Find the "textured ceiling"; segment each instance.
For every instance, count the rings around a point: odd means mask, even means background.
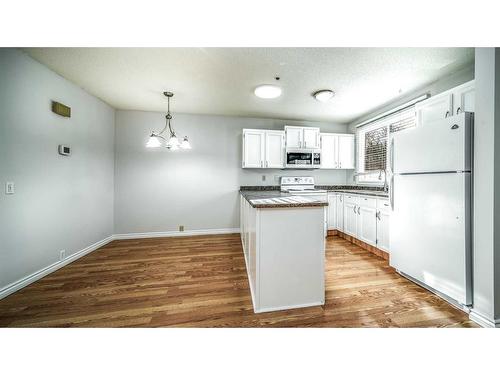
[[[161,93],[166,90],[174,92],[172,107],[173,112],[230,115],[305,120],[316,120],[347,123],[405,94],[428,84],[473,62],[475,51],[471,48],[28,48],[24,51],[59,74],[118,109],[153,111],[166,111],[166,100]],[[266,100],[255,97],[252,92],[256,86],[265,83],[278,83],[283,89],[283,95],[276,99]],[[311,93],[320,89],[332,89],[337,94],[330,103],[321,103],[312,99]],[[280,80],[276,82],[274,76],[280,76]]]

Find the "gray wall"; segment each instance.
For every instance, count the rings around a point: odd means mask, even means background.
[[[314,175],[317,183],[334,184],[344,184],[346,180],[346,171],[307,171],[251,170],[241,168],[242,128],[283,129],[285,123],[293,125],[319,126],[324,132],[346,132],[346,125],[220,116],[174,114],[172,123],[179,136],[188,134],[193,150],[170,152],[164,148],[156,149],[144,148],[151,130],[161,130],[164,125],[164,113],[132,111],[116,111],[115,160],[115,233],[134,233],[178,230],[178,225],[185,225],[185,230],[234,228],[239,227],[239,199],[238,190],[240,185],[278,185],[277,178],[282,175]],[[267,179],[262,181],[262,175]]]
[[[113,234],[113,163],[114,109],[61,77],[16,49],[0,49],[0,261],[0,290],[9,284],[59,261],[60,250],[66,250],[66,257]],[[51,112],[51,99],[64,103],[72,107],[72,118],[63,118]],[[71,157],[58,156],[57,146],[62,143],[70,144],[74,150]],[[4,195],[5,181],[15,181],[15,195]]]
[[[475,67],[475,95],[476,100],[474,144],[474,284],[474,311],[492,322],[500,317],[500,151],[500,133],[498,129],[500,125],[500,48],[476,48]]]

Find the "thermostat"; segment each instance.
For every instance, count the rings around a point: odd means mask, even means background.
[[[70,156],[71,152],[71,148],[69,146],[65,145],[59,145],[58,147],[58,151],[60,155],[66,156]]]

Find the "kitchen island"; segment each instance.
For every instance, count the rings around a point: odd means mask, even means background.
[[[319,305],[323,305],[325,298],[324,268],[325,250],[325,211],[328,204],[326,197],[292,195],[275,190],[256,191],[240,190],[240,226],[242,243],[255,313]]]

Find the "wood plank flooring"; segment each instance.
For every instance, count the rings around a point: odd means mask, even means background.
[[[326,252],[326,302],[324,306],[258,314],[253,313],[251,299],[239,235],[219,235],[213,236],[182,237],[115,241],[0,301],[0,327],[19,327],[477,327],[466,314],[427,291],[396,274],[386,261],[339,237],[328,237]]]

